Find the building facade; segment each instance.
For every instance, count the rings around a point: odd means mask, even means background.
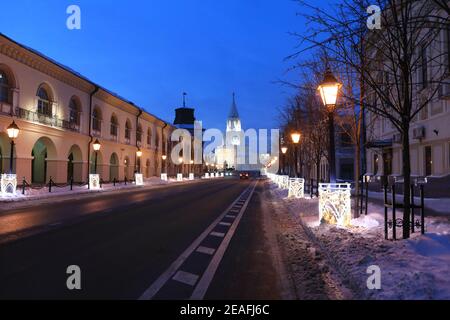
[[[0,34],[0,172],[5,173],[10,172],[10,140],[6,133],[6,129],[14,120],[21,132],[15,142],[12,171],[16,173],[20,184],[23,178],[29,183],[42,184],[46,183],[51,179],[57,183],[66,183],[72,179],[76,182],[87,182],[89,173],[93,173],[95,153],[92,145],[97,138],[101,144],[101,148],[97,155],[97,172],[103,181],[133,179],[135,172],[140,171],[146,177],[159,176],[161,172],[173,172],[173,165],[162,160],[162,156],[169,153],[170,146],[169,139],[174,127],[123,98],[94,83],[70,69],[57,63],[41,54],[20,44],[5,36]],[[143,152],[140,158],[136,154],[139,149]]]
[[[417,115],[411,125],[409,137],[412,176],[428,176],[432,182],[435,179],[448,179],[450,175],[450,52],[449,48],[450,38],[450,27],[442,28],[431,44],[423,48],[418,48],[417,59],[421,60],[421,64],[416,73],[413,80],[417,85],[413,94],[414,108],[421,102],[421,95],[429,92],[436,85],[430,80],[438,74],[438,68],[443,70],[448,76],[439,86],[437,92],[434,96]],[[375,176],[392,175],[402,175],[403,162],[402,157],[402,137],[390,121],[373,113],[368,112],[366,118],[368,147],[366,155],[367,172]]]

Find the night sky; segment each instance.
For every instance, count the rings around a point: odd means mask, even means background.
[[[174,118],[174,108],[181,105],[183,91],[188,93],[188,106],[195,107],[197,120],[203,120],[205,127],[223,129],[231,103],[232,91],[236,92],[238,106],[244,128],[277,128],[277,108],[282,106],[293,90],[274,82],[280,79],[295,80],[295,74],[285,74],[294,61],[284,62],[284,58],[295,51],[296,40],[287,33],[291,31],[301,32],[304,24],[301,18],[296,15],[300,8],[293,0],[139,0],[118,1],[102,0],[64,0],[30,1],[2,1],[0,25],[0,32],[23,44],[33,48],[79,72],[93,81],[128,99],[165,120],[172,122]],[[70,31],[66,27],[66,8],[72,4],[80,5],[82,13],[82,29]]]

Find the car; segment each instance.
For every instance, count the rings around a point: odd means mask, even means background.
[[[245,173],[240,173],[240,179],[249,179],[249,173],[247,173],[243,172]]]

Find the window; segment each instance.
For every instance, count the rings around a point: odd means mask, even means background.
[[[421,82],[420,80],[423,89],[428,87],[428,74],[427,55],[427,48],[426,46],[422,46],[420,51],[421,75],[420,73],[421,78]]]
[[[156,151],[157,150],[159,150],[159,137],[158,133],[156,133],[155,142]]]
[[[95,108],[93,112],[92,119],[93,119],[93,123],[92,127],[94,131],[101,132],[101,122],[102,118],[101,117],[101,113],[99,109],[100,108]]]
[[[37,93],[38,101],[38,113],[45,116],[52,117],[52,104],[49,93],[48,92],[44,87],[40,87]]]
[[[147,134],[147,144],[150,148],[151,144],[152,134],[152,130],[149,128],[148,127]]]
[[[140,124],[139,124],[137,128],[136,135],[137,142],[140,143],[142,140],[142,128]]]
[[[111,136],[116,137],[117,137],[118,133],[118,123],[117,119],[115,115],[114,114],[111,118],[110,128],[110,132]]]
[[[129,121],[126,122],[125,133],[125,139],[129,141],[131,138],[131,125]]]
[[[377,153],[376,155],[375,153],[373,162],[374,168],[373,172],[375,176],[376,175],[377,175],[379,168],[379,157]]]
[[[4,72],[0,70],[0,102],[10,103],[10,84],[7,76]]]
[[[80,119],[79,114],[80,116],[80,111],[79,104],[75,98],[73,98],[70,100],[69,107],[69,120],[70,124],[79,125],[80,123]]]
[[[445,47],[446,53],[445,55],[447,68],[447,72],[450,74],[450,26],[447,26],[445,34],[445,38],[444,43],[445,41]]]

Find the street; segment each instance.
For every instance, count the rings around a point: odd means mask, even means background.
[[[0,214],[0,223],[3,241],[0,247],[0,299],[130,299],[147,298],[143,294],[186,249],[238,198],[246,190],[248,195],[256,181],[243,181],[228,179],[189,184],[176,185],[155,190],[140,190],[88,197],[82,201],[73,200],[14,210]],[[239,226],[222,263],[217,266],[220,278],[212,277],[212,290],[204,293],[207,298],[277,298],[276,280],[267,255],[259,257],[250,253],[259,252],[263,247],[261,224],[254,220],[259,216],[259,200],[254,196],[248,199],[248,207],[243,213],[242,228]],[[72,265],[80,266],[82,289],[71,291],[66,288],[67,277],[66,268]],[[190,290],[179,290],[166,286],[160,292],[148,298],[180,299],[189,298]],[[246,289],[242,292],[242,283],[237,287],[235,281],[244,278],[250,264],[259,264],[261,257],[269,268],[260,268],[258,277],[246,278]],[[190,263],[193,270],[206,267],[212,255],[204,254],[202,258]],[[258,237],[259,241],[245,241],[246,237]],[[181,280],[177,283],[186,289],[187,285]],[[232,223],[222,223],[222,227],[229,227]],[[220,234],[215,241],[220,244]],[[13,228],[17,230],[17,234],[12,233]],[[209,247],[216,245],[210,241]],[[239,259],[230,263],[233,258]]]

